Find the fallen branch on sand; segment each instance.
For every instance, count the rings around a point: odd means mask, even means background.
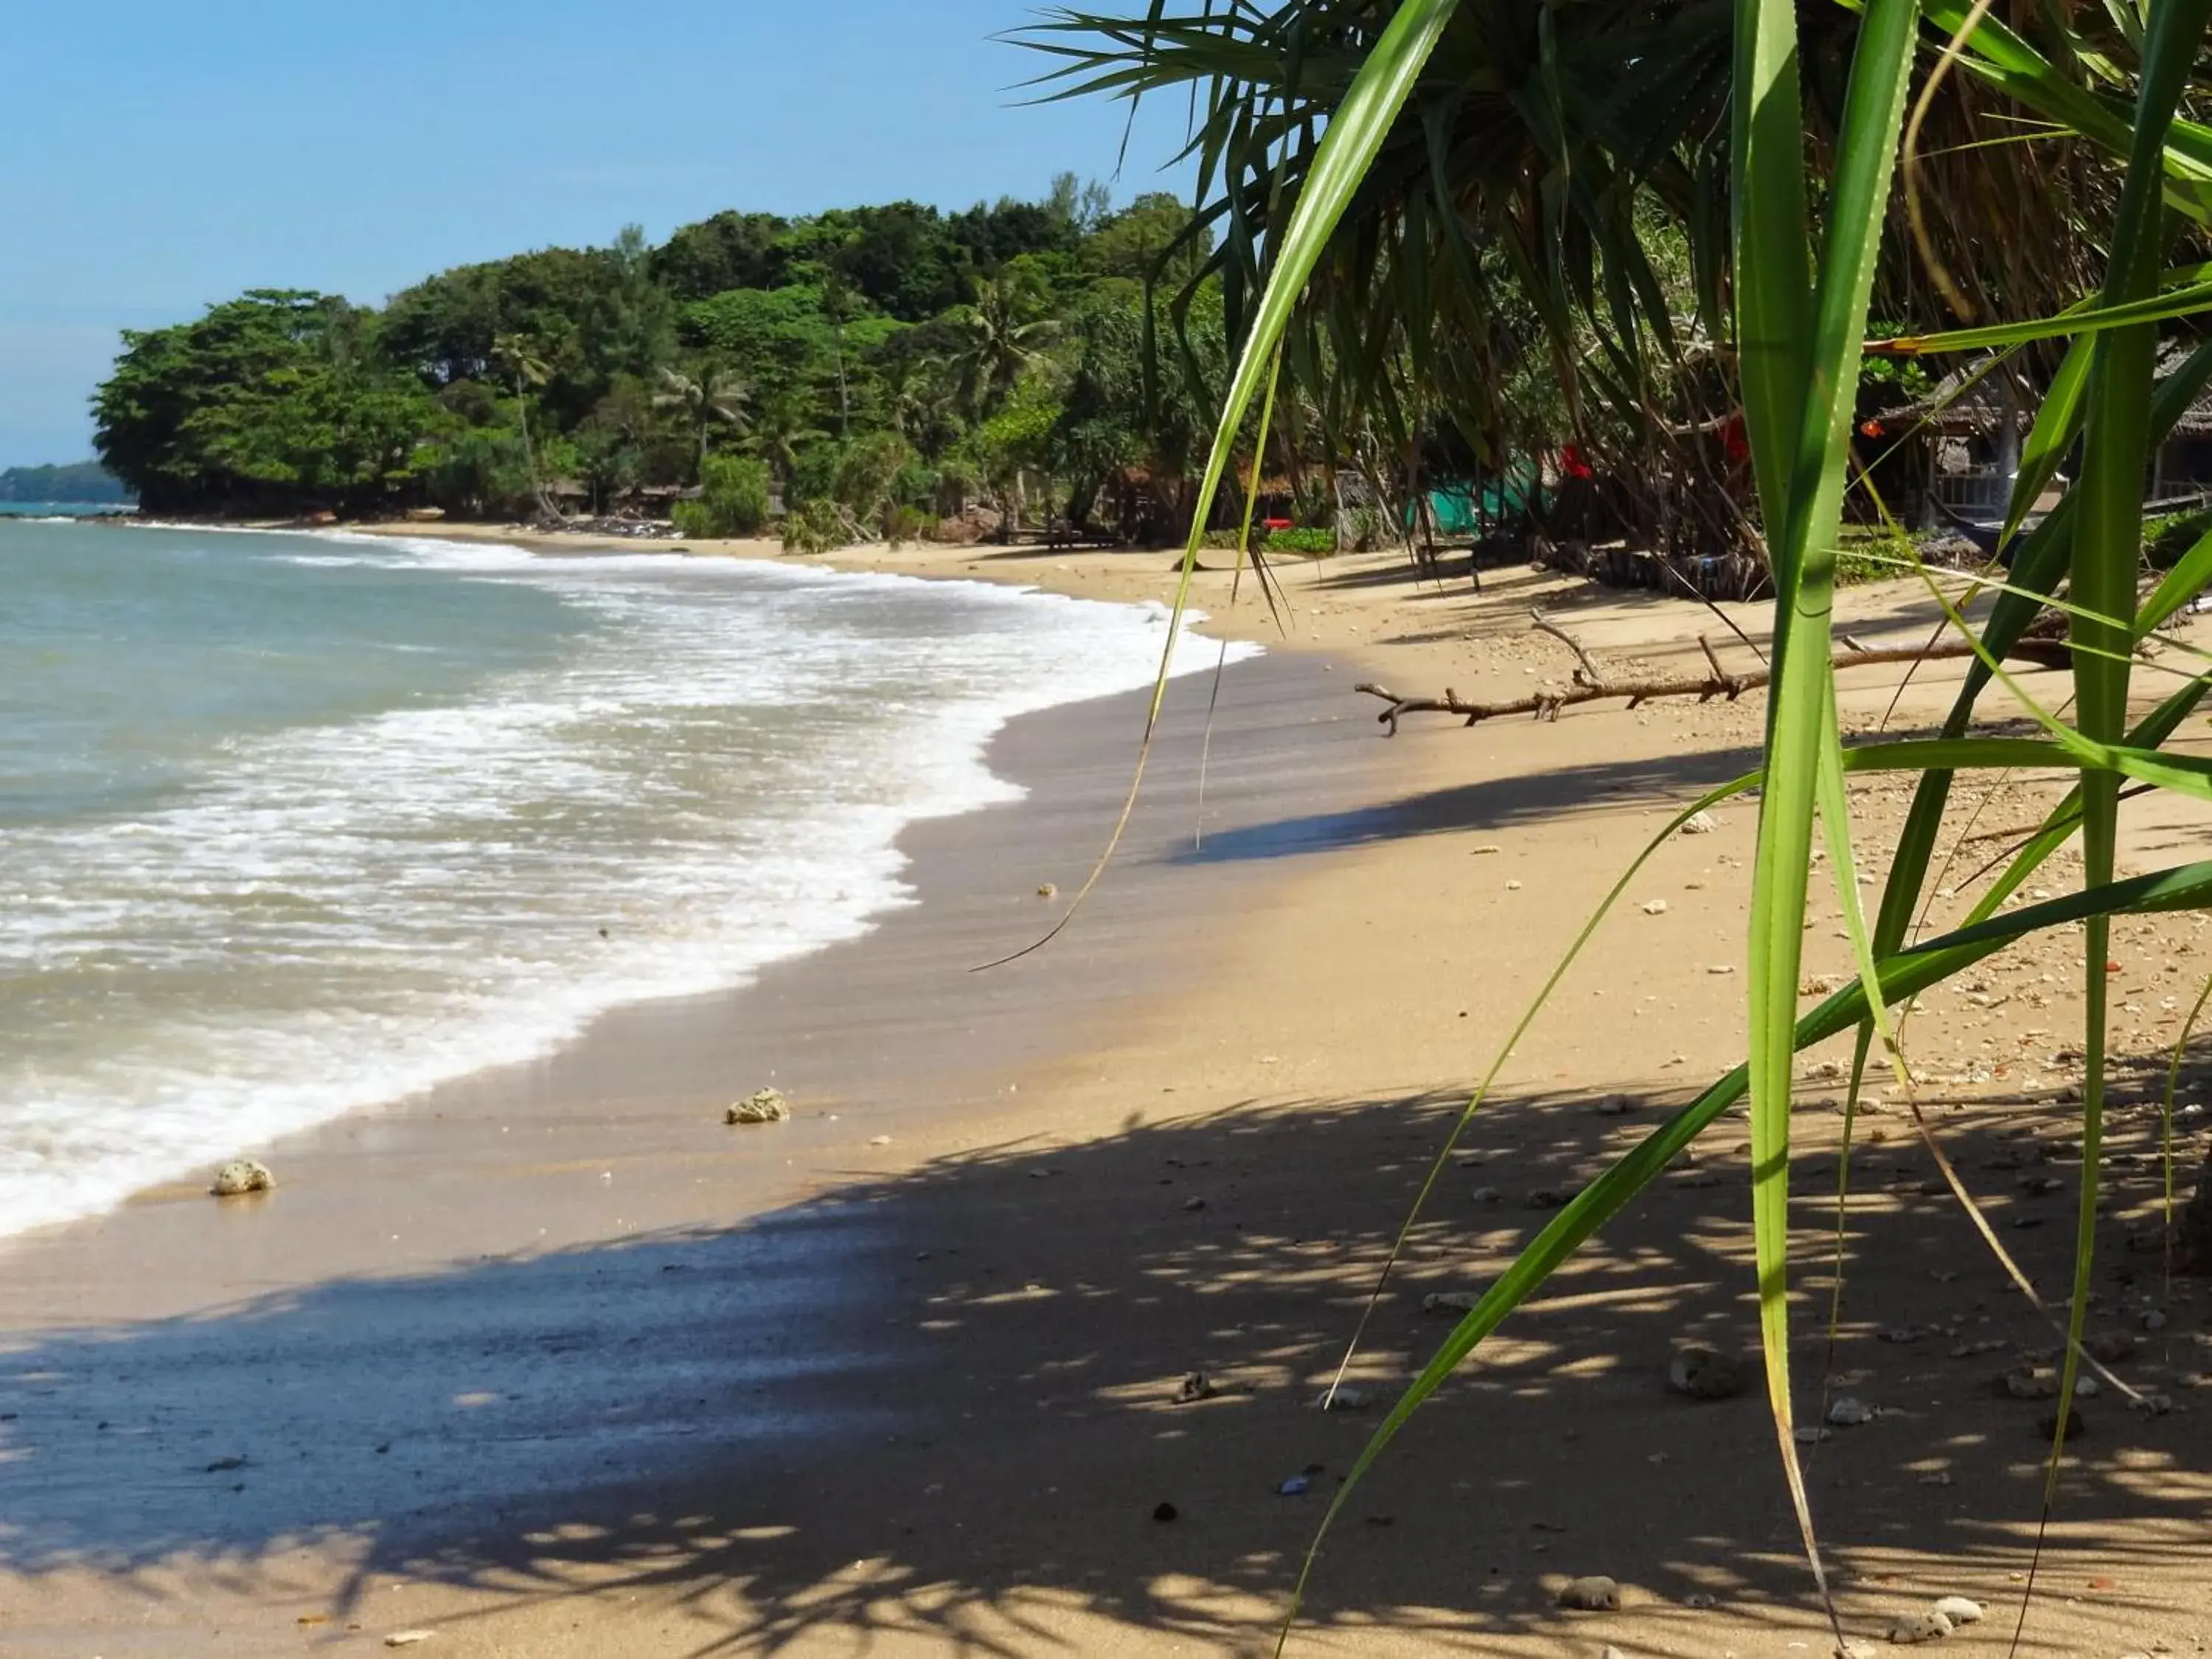
[[[1771,683],[1771,671],[1764,667],[1745,674],[1726,673],[1709,642],[1700,640],[1711,669],[1710,674],[1616,679],[1606,678],[1580,643],[1537,612],[1535,627],[1566,642],[1580,659],[1571,687],[1498,703],[1469,703],[1448,687],[1440,697],[1406,697],[1375,684],[1360,684],[1356,690],[1381,699],[1389,706],[1376,718],[1395,737],[1401,717],[1413,714],[1437,713],[1462,717],[1466,726],[1513,714],[1528,714],[1540,720],[1555,720],[1564,708],[1595,702],[1625,699],[1631,709],[1657,697],[1694,696],[1700,703],[1721,698],[1732,702]],[[1922,647],[1869,648],[1855,645],[1832,658],[1836,671],[1887,664],[1916,664],[1966,659],[1975,655],[1972,646],[1955,641]],[[2008,654],[2014,659],[2048,667],[2066,667],[2071,661],[2069,647],[2063,640],[2021,639]]]

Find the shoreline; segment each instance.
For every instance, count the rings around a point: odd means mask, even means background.
[[[1097,1027],[1154,995],[1142,983],[1158,961],[1202,951],[1222,908],[1194,890],[1273,880],[1264,860],[1218,861],[1189,852],[1207,676],[1182,676],[1171,688],[1168,715],[1182,727],[1161,739],[1117,862],[1057,946],[988,975],[973,969],[1036,942],[1062,911],[1039,895],[1045,882],[1073,894],[1114,823],[1149,693],[1127,692],[1014,715],[987,745],[982,763],[1024,789],[1024,799],[909,822],[896,838],[913,900],[876,913],[858,934],[770,963],[722,989],[614,1004],[576,1035],[533,1059],[467,1072],[399,1099],[357,1109],[256,1149],[278,1173],[275,1194],[222,1203],[197,1175],[144,1188],[114,1209],[0,1240],[0,1333],[36,1324],[52,1258],[73,1258],[71,1312],[88,1322],[170,1317],[225,1302],[228,1291],[268,1276],[307,1283],[356,1264],[377,1273],[414,1272],[483,1254],[568,1248],[614,1236],[767,1211],[820,1189],[841,1168],[894,1165],[969,1139],[1007,1104],[1007,1079],[1096,1045]],[[1214,726],[1218,742],[1250,750],[1210,767],[1204,821],[1209,830],[1249,837],[1275,821],[1326,817],[1364,805],[1389,758],[1325,708],[1336,665],[1303,656],[1255,659],[1230,666]],[[560,1177],[532,1197],[532,1227],[400,1196],[418,1186],[453,1197],[451,1163],[465,1184],[512,1175]],[[773,1132],[747,1133],[722,1124],[725,1107],[761,1085],[791,1096],[795,1121]],[[680,1164],[703,1158],[731,1194],[706,1205]],[[624,1164],[641,1176],[638,1195],[610,1206],[599,1182]],[[249,1231],[281,1218],[318,1236],[265,1242]],[[174,1260],[191,1264],[181,1275],[149,1279],[133,1267]],[[815,1172],[788,1180],[773,1170],[793,1158]],[[883,1130],[897,1132],[890,1149],[869,1144]],[[386,1238],[381,1215],[408,1222]],[[212,1266],[225,1290],[200,1283]]]
[[[1031,962],[1062,988],[939,1033],[945,1101],[879,1147],[855,1100],[786,1127],[841,1136],[755,1203],[726,1157],[698,1159],[698,1113],[755,1080],[725,1009],[642,1017],[597,1074],[573,1071],[538,1152],[410,1170],[402,1143],[438,1121],[363,1134],[356,1233],[318,1242],[345,1267],[254,1246],[309,1181],[260,1210],[172,1206],[223,1242],[241,1294],[219,1309],[181,1291],[210,1260],[156,1246],[45,1279],[44,1307],[108,1305],[116,1323],[73,1333],[9,1291],[0,1437],[21,1500],[0,1542],[0,1644],[27,1655],[368,1652],[408,1629],[460,1656],[965,1654],[1246,1655],[1266,1650],[1323,1495],[1378,1419],[1313,1412],[1446,1121],[1589,908],[1676,802],[1742,768],[1758,703],[1577,711],[1556,724],[1421,725],[1382,745],[1353,675],[1491,697],[1565,681],[1573,659],[1526,626],[1539,603],[1613,660],[1695,661],[1709,611],[1517,571],[1430,585],[1382,555],[1289,573],[1296,645],[1246,667],[1306,680],[1306,706],[1255,696],[1247,714],[1318,726],[1346,746],[1340,791],[1220,826],[1208,853],[1131,863],[1092,902],[1151,887],[1159,908],[1079,931]],[[1662,1382],[1674,1342],[1750,1337],[1741,1126],[1729,1119],[1410,1426],[1332,1543],[1296,1652],[1583,1656],[1599,1644],[1692,1655],[1824,1647],[1758,1400],[1691,1405]],[[1970,1324],[2018,1352],[2040,1339],[1890,1116],[1869,1152],[1834,1385],[1875,1401],[1883,1417],[1814,1452],[1814,1494],[1853,1632],[1941,1593],[1978,1596],[1991,1622],[1948,1646],[1999,1651],[2033,1540],[2042,1480],[2033,1405],[1991,1399],[1985,1368],[1882,1334]],[[1480,1288],[1543,1218],[1535,1196],[1581,1182],[1739,1053],[1741,940],[1753,809],[1735,805],[1712,837],[1666,843],[1509,1066],[1382,1306],[1352,1380],[1388,1399],[1445,1330],[1422,1298]],[[2212,1604],[2191,1414],[2143,1420],[2091,1401],[2094,1434],[2071,1470],[2026,1651],[2052,1656],[2190,1640]],[[921,907],[792,979],[781,1015],[846,994],[865,1012],[823,1036],[823,1063],[872,1066],[879,1095],[933,1069],[909,1012],[951,981],[910,954],[907,1002],[848,969],[906,924],[981,941],[1035,915],[1036,874],[1006,848],[1084,845],[1127,774],[1126,726],[1082,757],[1056,710],[1015,723],[1000,742],[1093,781],[934,826],[988,903]],[[1159,598],[1171,556],[909,549],[864,568],[1024,582],[1097,598]],[[2060,1212],[1990,1170],[2065,1119],[2006,1096],[1944,1120],[1947,1143],[2002,1224]],[[1208,794],[1336,787],[1222,729]],[[479,1261],[465,1248],[513,1188],[531,1192],[547,1246]],[[1803,1127],[1808,1240],[1820,1231],[1836,1124],[1813,1099]],[[1626,1586],[1617,1615],[1561,1616],[1558,1583],[1594,1571]],[[1219,632],[1272,633],[1259,605],[1224,609],[1228,575],[1209,571],[1195,596]],[[1905,636],[1923,622],[1893,592],[1852,595],[1857,629]],[[646,1115],[616,1124],[624,1159],[588,1156],[592,1101],[621,1094]],[[697,1086],[671,1084],[671,1030],[688,1018],[711,1033]],[[2062,1272],[2071,1229],[2005,1234],[2037,1275]],[[2204,1310],[2177,1289],[2161,1364],[2179,1376]],[[2153,1194],[2141,1169],[2116,1176],[2111,1251]],[[601,1177],[623,1199],[659,1182],[665,1207],[609,1226]],[[1970,1051],[1978,1014],[1931,1009],[1927,1042]],[[2041,996],[2033,957],[1991,975],[1991,994]],[[1030,812],[1021,836],[977,844],[981,819]],[[1825,1306],[1824,1253],[1809,1250],[1798,1284]],[[1879,716],[1890,684],[1852,690],[1852,717]],[[1932,672],[1906,702],[1921,719],[1949,684]],[[392,1231],[422,1260],[393,1264],[369,1248]],[[1800,1410],[1821,1370],[1810,1311]],[[1876,789],[1864,801],[1877,836],[1900,807]],[[1318,1464],[1312,1498],[1279,1497],[1283,1479]],[[1808,970],[1845,965],[1823,927]],[[687,1140],[678,1155],[637,1126],[657,1118]],[[2115,1127],[2132,1151],[2153,1127],[2136,1114]],[[1176,1403],[1192,1371],[1214,1396]]]
[[[446,1018],[435,1037],[458,1028],[462,1041],[441,1042],[433,1060],[374,1071],[343,1088],[324,1087],[313,1106],[285,1113],[261,1112],[255,1127],[218,1139],[140,1137],[133,1163],[91,1166],[72,1191],[38,1190],[14,1217],[0,1216],[0,1255],[16,1241],[143,1200],[149,1194],[184,1191],[228,1158],[264,1153],[270,1139],[282,1140],[489,1073],[544,1063],[608,1012],[641,1002],[717,996],[752,980],[767,950],[802,956],[878,927],[884,917],[915,900],[898,876],[897,825],[968,814],[1002,793],[987,752],[1010,718],[1073,706],[1149,678],[1165,635],[1153,616],[1091,611],[1088,625],[1066,620],[1084,609],[1052,597],[1020,598],[979,590],[951,605],[918,599],[921,590],[805,568],[738,581],[665,581],[659,571],[629,586],[670,593],[669,604],[684,608],[696,589],[755,595],[858,589],[873,605],[987,618],[988,627],[1034,630],[1047,644],[1042,653],[1007,646],[1024,672],[968,677],[943,699],[898,716],[908,767],[889,769],[913,783],[884,793],[857,849],[830,823],[816,833],[842,857],[812,880],[766,891],[759,910],[745,912],[750,931],[709,959],[695,949],[668,967],[669,949],[624,950],[640,933],[623,924],[614,904],[586,902],[583,950],[571,949],[568,969],[546,997],[507,995],[487,1018]],[[299,532],[233,525],[234,535],[295,537],[276,545],[310,556],[335,550],[297,538]],[[494,561],[461,556],[463,576],[491,562],[506,572],[537,565],[531,550],[519,549]],[[1213,653],[1187,642],[1176,652],[1179,675],[1212,668]],[[1091,656],[1059,641],[1061,629],[1112,648]],[[321,1082],[346,1073],[300,1066],[294,1074]],[[589,921],[614,922],[614,945],[602,925],[597,949],[589,945]],[[798,768],[811,773],[817,742],[806,740]],[[648,869],[662,862],[657,848],[629,861]],[[440,539],[438,546],[466,556],[469,544]],[[1139,708],[1126,715],[1131,731],[1142,724]],[[340,562],[361,562],[357,544]],[[840,675],[835,694],[854,689]],[[270,1077],[274,1094],[289,1079]]]

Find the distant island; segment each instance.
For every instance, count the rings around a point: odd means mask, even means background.
[[[656,246],[634,228],[601,248],[544,248],[433,276],[373,309],[325,293],[254,289],[180,325],[126,334],[113,373],[94,398],[99,456],[153,514],[665,521],[685,536],[757,534],[772,518],[809,544],[1097,518],[1121,541],[1178,537],[1188,520],[1229,355],[1228,302],[1209,230],[1175,197],[1152,194],[1124,204],[1069,174],[1041,200],[1004,199],[954,213],[906,201],[793,218],[734,210],[680,228]]]
[[[136,498],[130,488],[94,459],[75,464],[13,467],[0,471],[0,502],[40,502],[75,505],[131,505]]]

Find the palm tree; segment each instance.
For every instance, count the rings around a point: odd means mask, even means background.
[[[830,435],[814,423],[811,402],[804,388],[795,386],[781,389],[765,401],[750,428],[751,448],[768,464],[781,486],[787,489],[798,464],[799,453],[811,443]]]
[[[550,379],[550,368],[527,336],[512,332],[495,335],[491,351],[492,364],[510,380],[516,398],[518,418],[532,489],[541,511],[550,514],[556,511],[539,473],[528,419],[529,389],[545,386]]]
[[[839,397],[839,437],[849,435],[850,399],[847,364],[846,326],[860,314],[865,307],[854,284],[836,268],[823,268],[819,278],[822,313],[831,325]]]
[[[1030,289],[1011,272],[1002,271],[978,282],[975,300],[963,319],[965,337],[951,359],[960,399],[977,421],[1009,398],[1024,372],[1042,357],[1044,349],[1058,337],[1061,325],[1054,319],[1036,316]]]
[[[708,366],[696,378],[665,366],[659,371],[663,388],[653,398],[654,407],[681,410],[696,436],[698,465],[703,469],[714,427],[723,424],[742,434],[747,426],[746,409],[751,399],[750,385],[736,372]]]
[[[1737,413],[1729,237],[1730,9],[1666,0],[1599,0],[1563,9],[1541,0],[1491,0],[1439,7],[1432,51],[1410,97],[1385,127],[1352,201],[1306,281],[1285,339],[1285,368],[1311,394],[1333,448],[1365,428],[1401,454],[1423,440],[1420,406],[1491,465],[1573,443],[1600,451],[1606,475],[1632,483],[1630,535],[1687,538],[1684,551],[1735,551],[1753,520],[1746,477],[1705,478],[1706,434]],[[1235,334],[1247,329],[1337,105],[1407,0],[1297,0],[1204,9],[1203,19],[1159,22],[1158,10],[1125,1],[1052,13],[1030,39],[1058,58],[1057,88],[1192,100],[1191,145],[1211,188],[1191,227],[1212,237],[1212,252],[1177,298],[1218,279]],[[2059,141],[2017,143],[2019,113],[1965,73],[1942,84],[1920,138],[1925,247],[1893,204],[1875,280],[1875,313],[1919,328],[1948,321],[1936,292],[1944,274],[1996,295],[2000,312],[2046,313],[2071,303],[2098,281],[2102,238],[2084,230],[2106,210],[2110,179]],[[1807,9],[1805,123],[1816,150],[1832,148],[1856,31],[1847,11]]]

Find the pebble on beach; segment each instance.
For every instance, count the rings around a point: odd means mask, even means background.
[[[1981,1622],[1984,1616],[1984,1611],[1979,1604],[1965,1596],[1949,1595],[1939,1599],[1934,1605],[1934,1611],[1947,1619],[1954,1627]]]
[[[1729,1399],[1741,1393],[1745,1386],[1744,1367],[1738,1357],[1703,1343],[1689,1343],[1676,1350],[1668,1366],[1668,1384],[1673,1391],[1702,1401]]]
[[[1589,1612],[1614,1611],[1620,1606],[1620,1587],[1614,1579],[1601,1575],[1573,1578],[1559,1591],[1556,1603],[1564,1609]]]
[[[787,1121],[791,1115],[787,1100],[781,1091],[772,1088],[763,1088],[731,1106],[725,1115],[727,1125],[758,1126]]]
[[[1941,1639],[1950,1635],[1953,1630],[1952,1622],[1940,1612],[1931,1610],[1899,1615],[1892,1621],[1887,1633],[1890,1643],[1902,1644],[1916,1644]]]
[[[228,1197],[272,1190],[275,1184],[273,1176],[266,1166],[256,1160],[247,1158],[231,1161],[222,1165],[216,1173],[210,1189],[212,1194],[218,1197]]]
[[[2016,1400],[2041,1400],[2056,1398],[2060,1390],[2061,1374],[2057,1367],[2026,1362],[2002,1374],[1999,1380],[1999,1387],[2002,1392]]]

